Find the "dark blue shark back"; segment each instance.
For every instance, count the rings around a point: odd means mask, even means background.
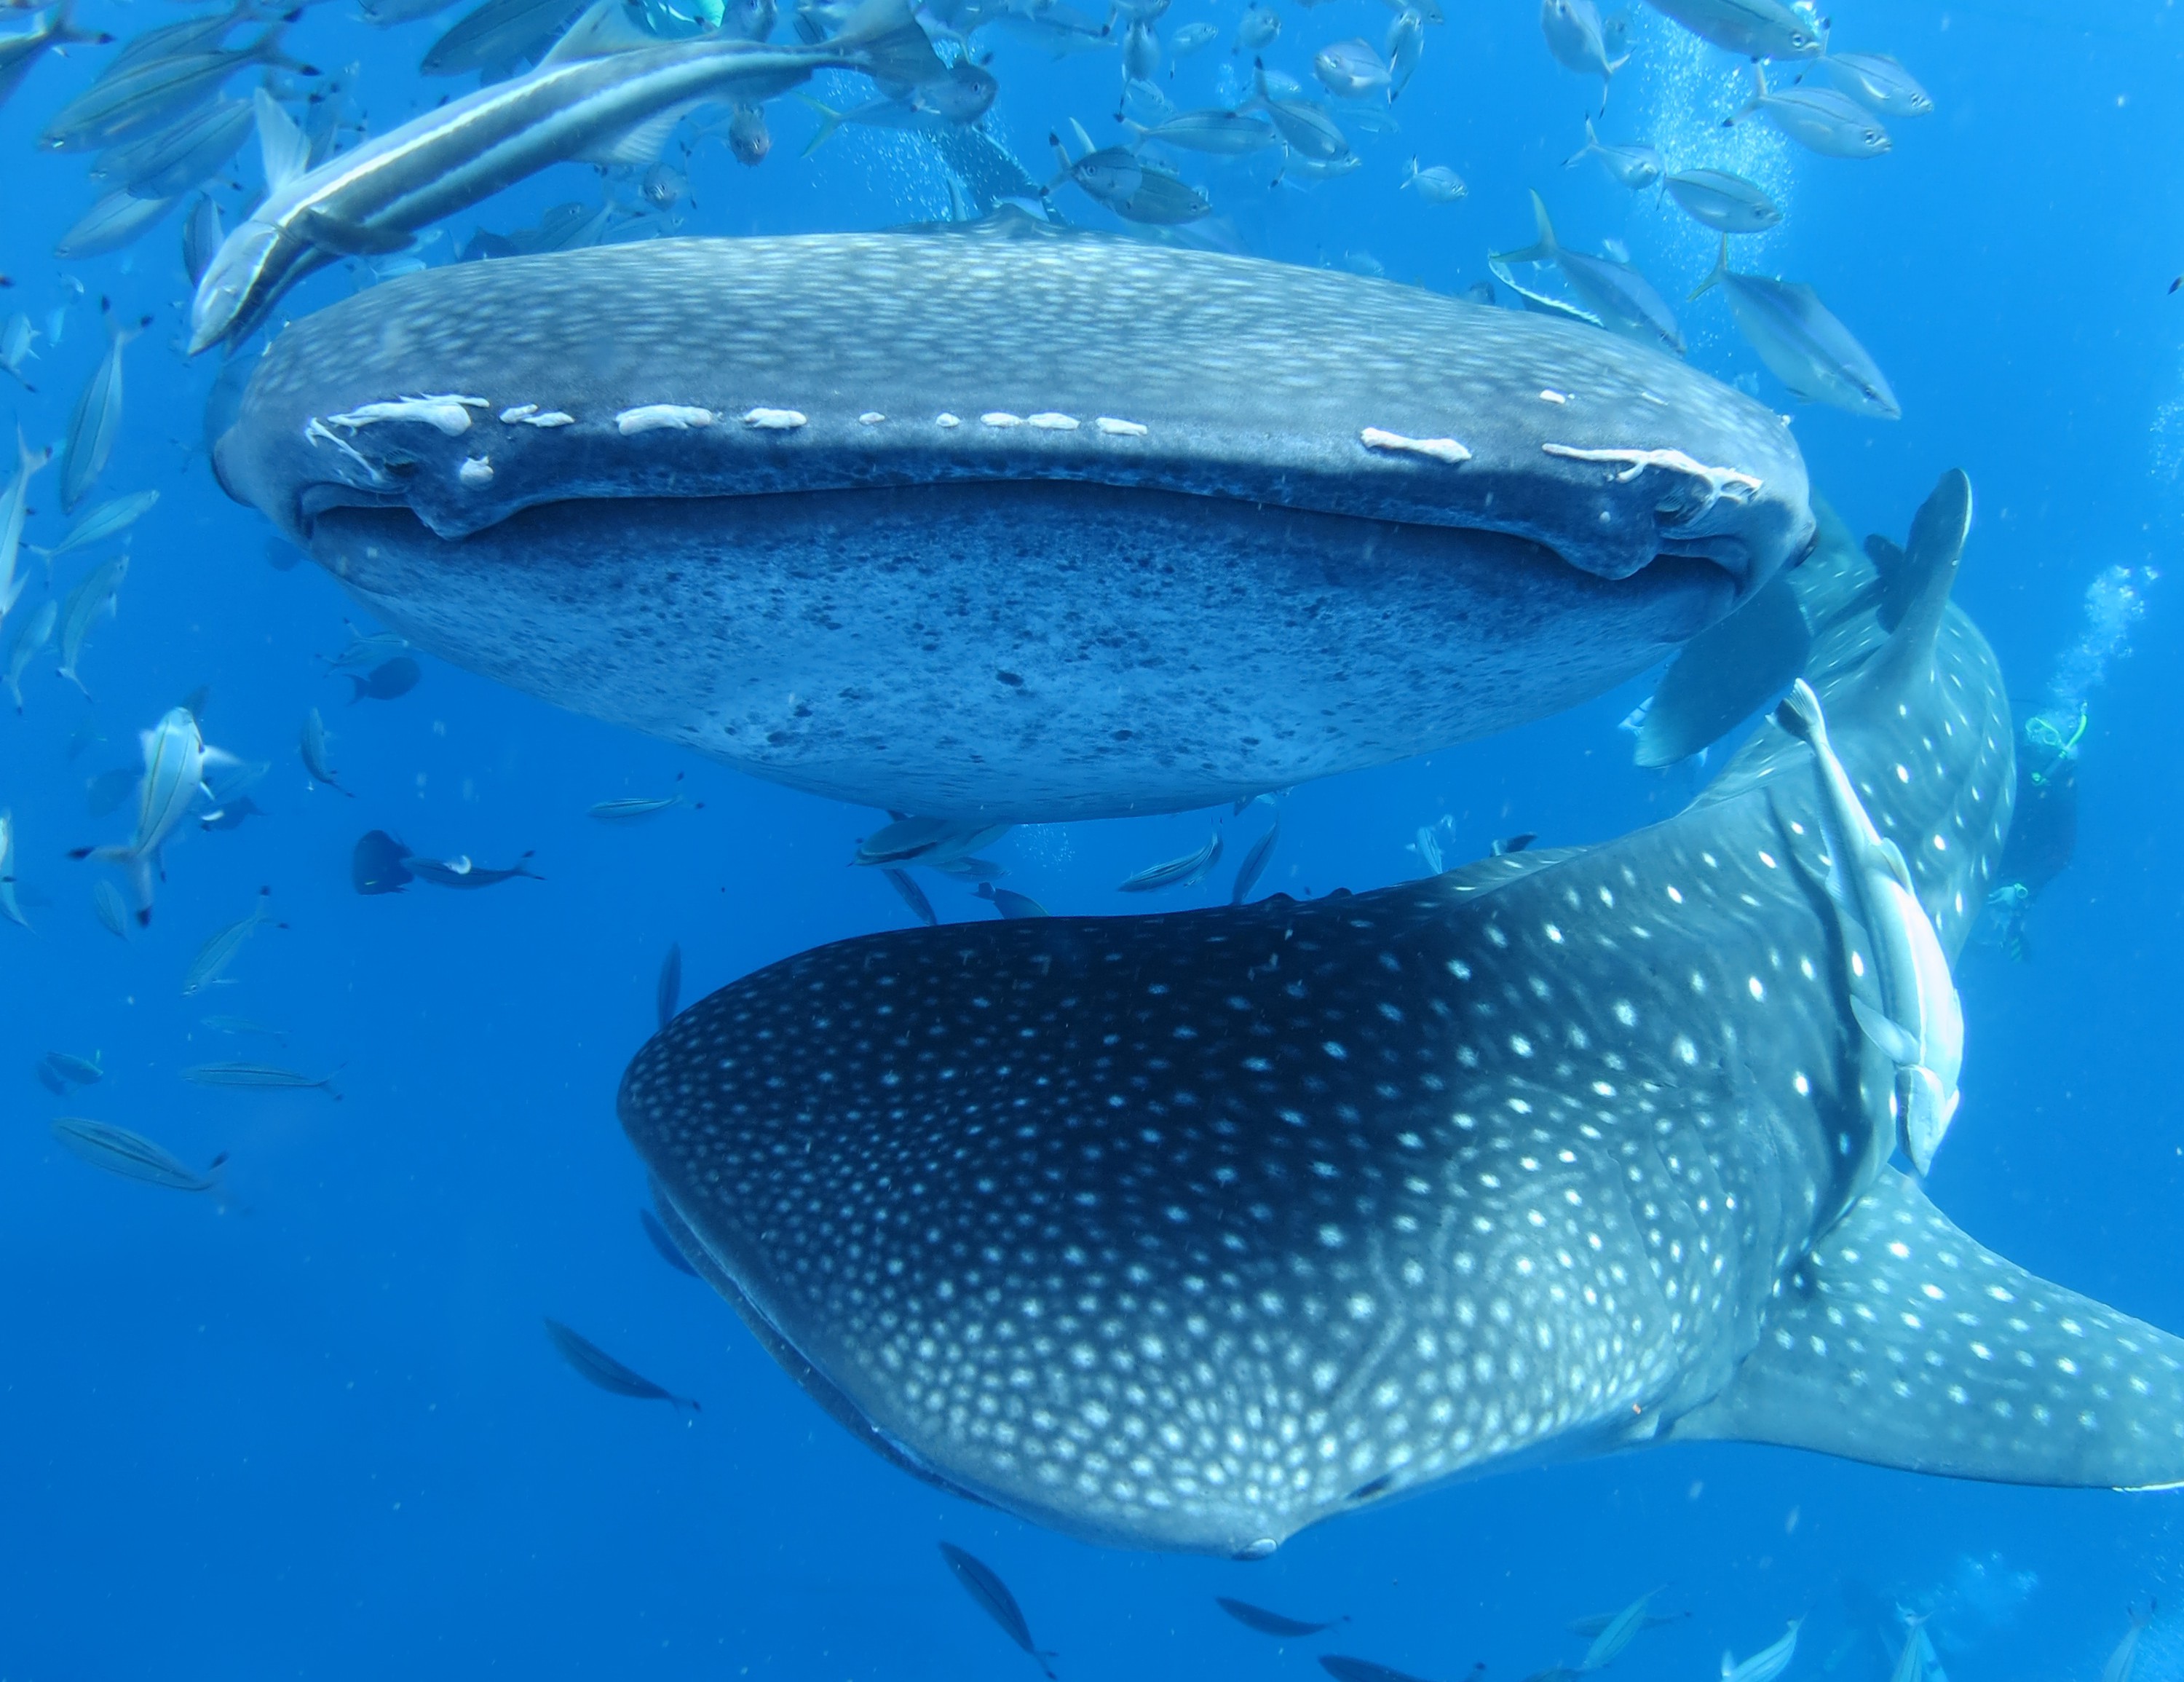
[[[1848,1383],[1827,1362],[1797,1375],[1768,1370],[1785,1313],[1828,1312],[1811,1251],[1865,1219],[1919,1219],[1923,1200],[1889,1169],[1891,1066],[1866,1044],[1847,1008],[1857,939],[1828,899],[1810,752],[1770,724],[1690,810],[1601,847],[1486,860],[1435,879],[1365,894],[1160,916],[955,925],[846,941],[773,966],[694,1006],[643,1050],[625,1078],[621,1117],[691,1245],[794,1372],[886,1452],[944,1482],[1078,1534],[1134,1545],[1260,1555],[1305,1524],[1362,1502],[1516,1459],[1584,1453],[1669,1434],[1747,1435],[1986,1476],[2032,1464],[2036,1442],[1940,1456],[1859,1410],[1858,1441],[1820,1440]],[[1953,950],[2000,855],[2012,778],[2007,701],[1992,653],[1937,584],[1925,623],[1883,637],[1870,566],[1838,553],[1810,562],[1797,586],[1817,634],[1811,673],[1875,823],[1898,840]],[[2173,1373],[2150,1409],[2183,1420]],[[2168,1442],[2147,1463],[2184,1473],[2184,1445]],[[2143,1481],[2073,1466],[2053,1481]],[[1919,1289],[1882,1267],[1869,1290]],[[1778,1378],[1769,1406],[1736,1409]]]

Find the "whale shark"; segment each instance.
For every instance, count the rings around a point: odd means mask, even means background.
[[[518,688],[819,794],[937,818],[1044,822],[1207,805],[1425,752],[1568,707],[1650,667],[1755,595],[1815,541],[1804,465],[1783,417],[1671,358],[1596,331],[1353,276],[1056,229],[1017,213],[959,229],[644,242],[437,268],[383,284],[286,327],[266,351],[214,453],[220,481],[416,643]]]
[[[2184,1341],[2027,1273],[1957,1229],[1904,1167],[1907,1125],[1902,1011],[1875,987],[1892,918],[1918,921],[1947,961],[1963,947],[2006,838],[2014,785],[2013,730],[1998,664],[1948,593],[1970,520],[1969,486],[1952,473],[1920,514],[1903,561],[1900,618],[1864,556],[1824,550],[1793,576],[1813,636],[1802,705],[1768,722],[1680,816],[1606,844],[1499,855],[1398,888],[1163,916],[954,925],[851,939],[772,965],[676,1018],[628,1066],[618,1110],[679,1244],[766,1345],[829,1411],[899,1466],[1027,1518],[1106,1544],[1258,1557],[1304,1525],[1465,1474],[1684,1440],[1780,1444],[1923,1473],[2040,1484],[2141,1488],[2184,1481]],[[1892,853],[1906,893],[1875,902],[1841,879]],[[1905,988],[1953,987],[1907,961]]]

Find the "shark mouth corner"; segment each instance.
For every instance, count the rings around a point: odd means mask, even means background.
[[[929,232],[656,242],[439,269],[376,288],[292,326],[275,342],[217,452],[221,480],[426,646],[509,682],[818,793],[899,809],[1038,821],[1185,807],[1429,750],[1574,704],[1641,670],[1746,600],[1814,540],[1803,464],[1779,416],[1676,361],[1591,331],[1346,276],[1096,237],[996,244]]]
[[[2184,1479],[2184,1342],[2027,1273],[1964,1235],[1892,1163],[1922,1082],[1954,1107],[1953,961],[2002,852],[2015,772],[2008,705],[1997,662],[1947,593],[1969,521],[1968,487],[1951,475],[1915,525],[1895,606],[1864,555],[1828,549],[1790,578],[1812,647],[1800,711],[1763,729],[1685,813],[1614,842],[1491,858],[1424,881],[1342,898],[1128,918],[996,922],[863,937],[789,958],[723,989],[677,1016],[632,1061],[618,1101],[623,1128],[724,1291],[823,1404],[898,1464],[1039,1522],[1104,1543],[1259,1557],[1308,1524],[1459,1476],[1648,1442],[1709,1437],[1788,1445],[1920,1472],[2060,1486],[2154,1487]],[[1830,892],[1865,849],[1888,890]]]

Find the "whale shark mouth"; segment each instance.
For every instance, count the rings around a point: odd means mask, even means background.
[[[325,508],[312,522],[312,553],[371,607],[421,644],[505,682],[822,795],[931,815],[991,813],[1024,822],[1186,808],[1419,754],[1579,703],[1649,666],[1728,610],[1736,582],[1709,560],[1670,556],[1622,581],[1593,577],[1521,537],[1323,515],[1149,491],[1035,482],[722,498],[565,502],[526,509],[471,537],[443,540],[404,509]]]

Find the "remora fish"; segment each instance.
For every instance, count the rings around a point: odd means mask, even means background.
[[[1892,420],[1900,418],[1902,410],[1886,379],[1866,350],[1824,305],[1810,286],[1732,272],[1727,268],[1727,236],[1724,236],[1715,268],[1691,294],[1694,298],[1717,283],[1722,287],[1741,332],[1777,378],[1800,397],[1855,412]]]
[[[1294,1618],[1250,1602],[1217,1596],[1214,1603],[1231,1618],[1259,1633],[1285,1638],[1301,1638],[1322,1633],[1349,1619],[1345,1618],[1321,1622],[1308,1622]]]
[[[198,1085],[242,1090],[297,1090],[321,1089],[337,1100],[342,1097],[331,1076],[315,1078],[285,1067],[245,1061],[221,1061],[187,1067],[181,1072],[182,1078]]]
[[[1152,892],[1174,886],[1193,887],[1203,880],[1217,862],[1223,849],[1223,838],[1217,828],[1209,835],[1208,840],[1193,853],[1145,867],[1120,883],[1117,891],[1128,893]]]
[[[416,231],[554,163],[580,156],[599,164],[652,163],[679,120],[706,100],[760,99],[800,85],[822,67],[863,70],[882,81],[919,86],[947,74],[903,0],[867,0],[840,35],[820,46],[772,46],[710,36],[664,42],[623,23],[621,0],[600,0],[533,71],[456,99],[305,172],[269,181],[267,198],[226,238],[192,298],[191,352],[248,335],[294,281],[342,256],[381,255],[405,245]]]
[[[1038,1648],[1017,1601],[996,1573],[975,1557],[950,1543],[942,1542],[938,1546],[953,1575],[967,1593],[1017,1646],[1033,1659],[1050,1682],[1055,1682],[1056,1674],[1050,1662],[1058,1655]]]
[[[288,326],[269,348],[215,456],[223,483],[338,575],[370,612],[437,655],[768,777],[850,802],[966,822],[1047,822],[1196,808],[1465,741],[1574,704],[1652,666],[1809,546],[1814,528],[1796,443],[1772,410],[1647,349],[1570,325],[1347,275],[1046,229],[1021,214],[957,231],[648,242],[435,269],[379,286]],[[423,415],[337,429],[326,418],[434,393],[488,399],[456,434]],[[999,605],[1019,596],[1024,554],[1043,565],[1042,611],[1116,627],[1115,638],[1056,640]],[[897,558],[995,615],[974,641],[877,557]],[[1120,547],[1173,567],[1120,600],[1098,559]],[[820,307],[861,327],[816,343],[775,330],[783,314]],[[1544,448],[1614,450],[1632,471],[1611,476]],[[669,634],[640,600],[716,627],[703,639]],[[604,361],[593,299],[620,299]],[[1561,409],[1541,402],[1542,387],[1592,394]],[[1251,699],[1209,712],[1208,693]]]
[[[1603,845],[1517,852],[1374,894],[1133,918],[971,923],[855,938],[778,963],[696,1003],[633,1059],[618,1099],[622,1123],[705,1272],[822,1406],[898,1466],[1075,1534],[1122,1545],[1261,1557],[1305,1524],[1467,1473],[1689,1438],[1766,1441],[1947,1476],[2122,1490],[2184,1481],[2184,1341],[2029,1274],[1958,1231],[1890,1161],[1901,1137],[1892,1068],[1852,1007],[1873,940],[1825,891],[1829,858],[1812,749],[1770,721],[1682,815]],[[1948,595],[1970,517],[1969,485],[1951,473],[1919,514],[1906,559],[1917,585],[1893,633],[1881,630],[1876,571],[1848,549],[1815,557],[1790,576],[1816,634],[1808,677],[1869,821],[1900,849],[1945,955],[1961,949],[2003,850],[2014,787],[2012,715],[1997,662]],[[928,1404],[1022,1368],[996,1416]],[[1131,1469],[1128,1480],[1076,1478],[1092,1455]],[[1384,1407],[1385,1390],[1448,1405]],[[1039,1302],[1036,1320],[989,1306]]]
[[[1519,251],[1492,253],[1490,263],[1552,262],[1580,298],[1608,323],[1681,354],[1685,344],[1673,314],[1646,278],[1630,265],[1571,251],[1560,243],[1541,198],[1535,192],[1532,198],[1539,237],[1535,244]]]
[[[549,1338],[566,1362],[588,1382],[610,1393],[634,1399],[666,1401],[673,1407],[689,1407],[694,1412],[702,1411],[698,1401],[670,1392],[629,1368],[570,1328],[549,1317],[543,1322]]]

